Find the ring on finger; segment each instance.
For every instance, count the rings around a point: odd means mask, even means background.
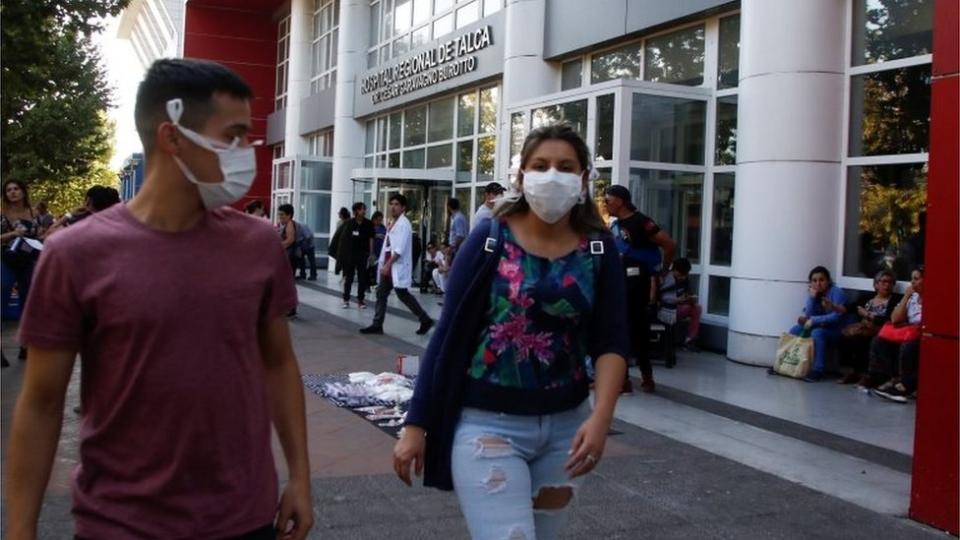
[[[592,464],[596,465],[597,461],[597,457],[595,455],[589,454],[588,454],[585,459]]]

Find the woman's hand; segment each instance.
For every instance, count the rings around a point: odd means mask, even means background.
[[[611,417],[602,417],[595,412],[580,426],[574,437],[570,452],[570,457],[565,466],[565,470],[573,478],[587,473],[594,469],[602,457],[611,421]]]
[[[818,290],[815,287],[811,286],[808,289],[809,293],[812,298],[816,298],[819,294]]]
[[[912,285],[907,285],[904,291],[903,300],[907,300],[911,297],[914,292]]]
[[[863,307],[862,306],[858,306],[857,310],[858,314],[861,318],[868,319],[872,319],[872,317],[868,311]]]
[[[804,326],[808,320],[806,316],[802,315],[798,317],[797,322],[798,325]]]
[[[804,329],[810,330],[813,326],[813,322],[811,319],[807,319],[804,324]]]
[[[415,473],[417,477],[421,476],[424,468],[425,432],[422,428],[415,426],[404,426],[400,440],[394,446],[394,469],[399,478],[408,486],[412,486],[412,480],[410,474],[410,464],[414,464]]]

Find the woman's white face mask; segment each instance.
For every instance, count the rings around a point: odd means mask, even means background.
[[[522,189],[524,196],[532,211],[546,223],[554,224],[562,218],[578,203],[582,203],[585,199],[583,182],[580,174],[560,172],[554,167],[546,171],[523,171]]]
[[[197,186],[204,206],[209,210],[232,204],[241,198],[249,191],[256,174],[256,159],[254,146],[260,143],[260,140],[248,146],[240,146],[240,139],[236,138],[229,145],[202,135],[179,124],[183,109],[182,99],[176,98],[167,102],[167,112],[171,121],[186,138],[201,147],[216,154],[218,158],[223,180],[219,182],[200,182],[195,175],[182,161],[179,157],[174,156],[175,161],[187,179]]]

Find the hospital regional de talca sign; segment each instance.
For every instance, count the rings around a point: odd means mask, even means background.
[[[460,76],[475,71],[477,67],[477,57],[474,53],[492,45],[491,26],[486,26],[455,38],[384,69],[361,80],[360,95],[371,94],[372,103],[377,104]]]

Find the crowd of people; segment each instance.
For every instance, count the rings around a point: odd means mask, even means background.
[[[17,291],[17,311],[22,311],[28,297],[35,267],[43,247],[43,242],[65,228],[113,205],[120,202],[119,192],[114,188],[105,186],[93,186],[86,191],[83,205],[58,217],[51,214],[45,201],[38,202],[35,206],[31,204],[27,185],[19,180],[8,179],[3,184],[2,212],[0,212],[0,244],[2,251],[0,262],[2,269],[2,286],[0,290],[3,312],[7,314],[13,290]],[[11,364],[0,351],[0,366],[7,367]],[[26,360],[27,352],[21,345],[18,355],[20,360]]]
[[[896,276],[891,269],[880,270],[873,279],[874,293],[867,293],[849,302],[846,293],[832,281],[829,270],[822,266],[816,266],[808,274],[809,288],[805,304],[796,324],[789,331],[792,335],[812,337],[813,343],[813,361],[809,372],[803,379],[808,382],[817,382],[823,379],[828,369],[828,357],[838,355],[840,365],[848,370],[837,382],[841,384],[855,384],[863,390],[898,403],[903,403],[916,398],[918,383],[918,368],[922,318],[923,266],[912,269],[910,282],[902,295],[895,294]]]

